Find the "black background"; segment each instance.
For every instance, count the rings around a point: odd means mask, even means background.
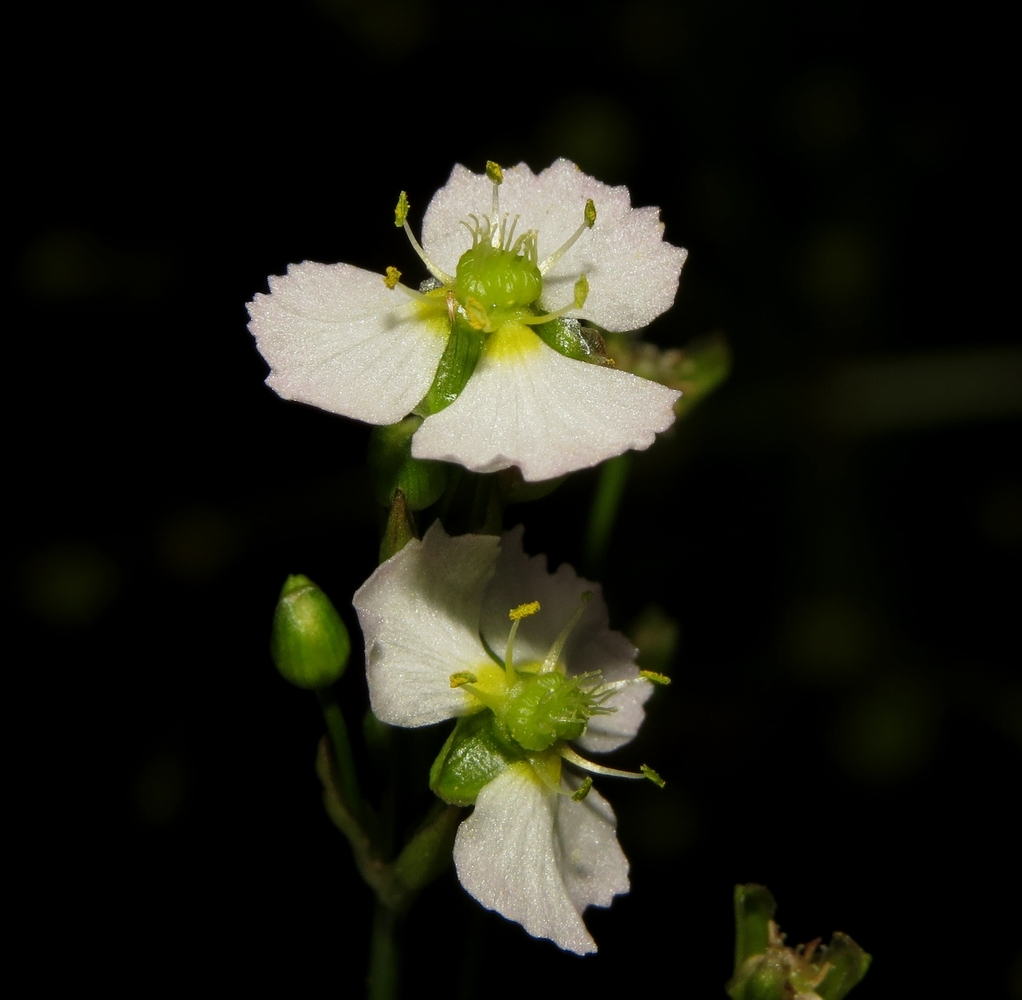
[[[266,655],[269,617],[284,574],[303,571],[325,587],[354,628],[349,597],[375,565],[377,513],[366,493],[363,426],[276,398],[246,329],[245,303],[292,260],[416,268],[391,219],[397,191],[408,189],[414,223],[455,162],[545,165],[560,155],[662,210],[667,239],[691,250],[676,305],[648,334],[665,347],[724,330],[736,356],[732,380],[670,435],[637,459],[602,582],[620,629],[655,602],[682,630],[671,688],[658,694],[639,740],[614,758],[625,768],[647,760],[669,779],[665,791],[604,781],[632,867],[632,893],[587,918],[601,952],[582,961],[479,909],[448,875],[417,904],[407,930],[409,980],[430,979],[458,997],[632,989],[665,976],[681,996],[720,996],[731,967],[731,887],[739,880],[769,884],[792,941],[845,930],[876,956],[861,997],[1022,995],[1015,894],[1022,689],[1014,663],[1022,493],[1018,456],[1020,354],[994,302],[1009,273],[993,232],[1002,226],[1000,167],[986,127],[996,31],[977,8],[955,21],[870,2],[753,4],[727,0],[551,7],[306,0],[300,3],[52,6],[14,20],[6,111],[9,154],[8,432],[10,521],[9,769],[21,933],[40,982],[101,982],[114,992],[155,992],[178,981],[241,988],[278,983],[296,994],[361,992],[371,900],[321,809],[312,761],[321,726],[314,699],[278,680]],[[589,471],[507,520],[527,522],[526,547],[576,562],[595,476]],[[366,700],[357,654],[340,687],[354,722]],[[429,733],[406,750],[428,754]]]

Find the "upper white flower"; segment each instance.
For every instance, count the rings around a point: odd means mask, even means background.
[[[373,712],[387,724],[416,727],[459,716],[462,720],[434,768],[454,756],[459,741],[477,739],[467,769],[482,768],[472,789],[449,784],[449,800],[475,806],[458,831],[453,855],[460,881],[479,902],[522,924],[531,935],[549,938],[562,948],[582,954],[597,950],[580,916],[587,905],[608,906],[614,895],[628,891],[628,864],[615,837],[615,817],[608,803],[593,790],[579,800],[571,798],[581,781],[561,769],[562,758],[596,772],[620,773],[585,762],[565,744],[569,738],[588,751],[610,751],[635,737],[651,687],[634,666],[635,650],[621,634],[609,630],[607,612],[598,587],[581,579],[565,564],[549,575],[544,557],[528,557],[522,552],[520,527],[502,537],[468,535],[450,538],[437,521],[420,541],[412,541],[379,568],[355,595],[354,604],[365,636],[368,680]],[[509,640],[509,609],[519,617]],[[467,734],[474,723],[482,738]]]
[[[627,188],[604,185],[562,158],[536,176],[526,164],[480,176],[459,165],[426,208],[419,251],[434,278],[433,287],[418,293],[397,283],[397,272],[383,276],[344,264],[305,263],[289,267],[287,276],[269,278],[270,295],[258,294],[249,305],[250,327],[271,370],[267,383],[281,395],[375,424],[392,424],[414,410],[426,417],[412,440],[414,457],[450,461],[484,473],[517,465],[526,480],[543,480],[588,467],[631,448],[644,449],[673,422],[677,392],[606,365],[587,363],[554,350],[535,331],[544,321],[583,318],[614,333],[642,328],[672,305],[686,251],[664,242],[658,208],[632,208]],[[470,261],[472,249],[490,256],[488,262]],[[450,375],[460,364],[468,384]],[[452,329],[469,338],[455,343]]]

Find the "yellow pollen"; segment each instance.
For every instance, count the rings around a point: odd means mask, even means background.
[[[401,276],[401,272],[396,268],[388,265],[384,279],[384,283],[388,289],[393,290],[396,286]]]
[[[498,185],[502,183],[503,177],[502,167],[494,161],[487,161],[485,169],[486,175],[491,182]]]
[[[532,602],[523,604],[509,611],[509,620],[513,621],[517,621],[537,613],[540,609],[540,602],[534,601]]]
[[[395,210],[395,226],[400,229],[404,226],[410,206],[408,201],[406,192],[402,190]]]
[[[468,671],[463,671],[450,675],[450,684],[451,688],[458,688],[468,684],[474,684],[478,681],[476,675]]]

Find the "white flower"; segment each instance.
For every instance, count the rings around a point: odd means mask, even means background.
[[[421,541],[413,541],[376,570],[355,596],[354,603],[365,638],[370,699],[374,713],[388,724],[415,727],[459,716],[462,720],[438,761],[438,766],[465,726],[491,726],[494,768],[472,791],[448,798],[461,804],[474,801],[474,812],[459,827],[453,854],[460,882],[480,903],[522,924],[531,935],[548,938],[564,949],[583,954],[597,950],[580,916],[587,905],[608,906],[615,895],[628,891],[628,863],[616,841],[614,812],[594,790],[576,801],[579,779],[562,771],[562,759],[597,773],[621,773],[586,762],[565,744],[569,738],[588,751],[607,751],[628,742],[637,733],[651,687],[634,666],[635,650],[621,634],[609,630],[606,608],[597,588],[565,565],[548,574],[544,557],[526,557],[521,548],[521,527],[501,537],[468,535],[451,538],[436,521]],[[541,689],[553,692],[552,701],[532,697]]]
[[[482,473],[518,466],[526,480],[544,480],[595,464],[632,448],[643,449],[672,424],[678,392],[606,365],[590,363],[557,352],[535,331],[541,324],[581,318],[615,333],[642,328],[672,305],[686,251],[664,242],[657,208],[632,209],[627,188],[606,186],[563,158],[535,176],[526,164],[478,175],[456,165],[446,186],[435,194],[424,216],[422,247],[413,242],[434,278],[432,289],[420,293],[400,285],[392,268],[385,277],[344,264],[326,265],[308,262],[290,267],[286,276],[269,278],[270,295],[258,294],[250,304],[250,328],[271,371],[267,381],[280,395],[375,424],[392,424],[414,410],[426,418],[412,440],[415,458],[452,461]],[[442,360],[454,329],[474,343],[471,355]],[[576,324],[569,331],[583,347],[586,337]],[[403,224],[408,205],[402,197],[398,221]],[[436,397],[424,399],[433,385]]]

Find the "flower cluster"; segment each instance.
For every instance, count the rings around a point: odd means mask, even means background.
[[[561,766],[565,762],[594,773],[634,775],[590,763],[568,745],[571,740],[586,752],[610,751],[633,739],[644,717],[643,705],[653,689],[634,664],[636,651],[622,635],[609,629],[607,610],[596,586],[580,579],[568,565],[548,574],[544,557],[527,557],[523,552],[521,527],[501,537],[473,535],[449,537],[437,521],[420,541],[414,540],[376,570],[355,595],[354,603],[365,638],[368,680],[373,712],[391,725],[417,727],[457,717],[459,722],[433,767],[430,784],[443,799],[475,808],[458,830],[453,854],[461,883],[480,903],[523,925],[531,935],[551,939],[562,948],[584,955],[597,949],[580,916],[588,905],[608,906],[615,895],[628,891],[628,863],[615,837],[615,817],[608,803],[584,780]]]
[[[626,188],[603,185],[563,159],[536,175],[524,163],[504,171],[492,163],[482,176],[456,165],[446,186],[434,194],[423,219],[421,246],[410,231],[407,199],[402,195],[396,216],[432,276],[416,290],[402,284],[394,267],[383,276],[345,264],[302,263],[269,280],[270,295],[257,295],[249,305],[251,330],[271,370],[267,383],[281,395],[374,424],[392,424],[413,412],[423,419],[412,440],[413,457],[454,462],[481,473],[517,466],[527,481],[547,480],[595,464],[632,448],[644,449],[673,422],[677,391],[616,369],[603,353],[597,328],[618,333],[642,328],[672,305],[686,251],[665,242],[657,208],[632,208]]]

